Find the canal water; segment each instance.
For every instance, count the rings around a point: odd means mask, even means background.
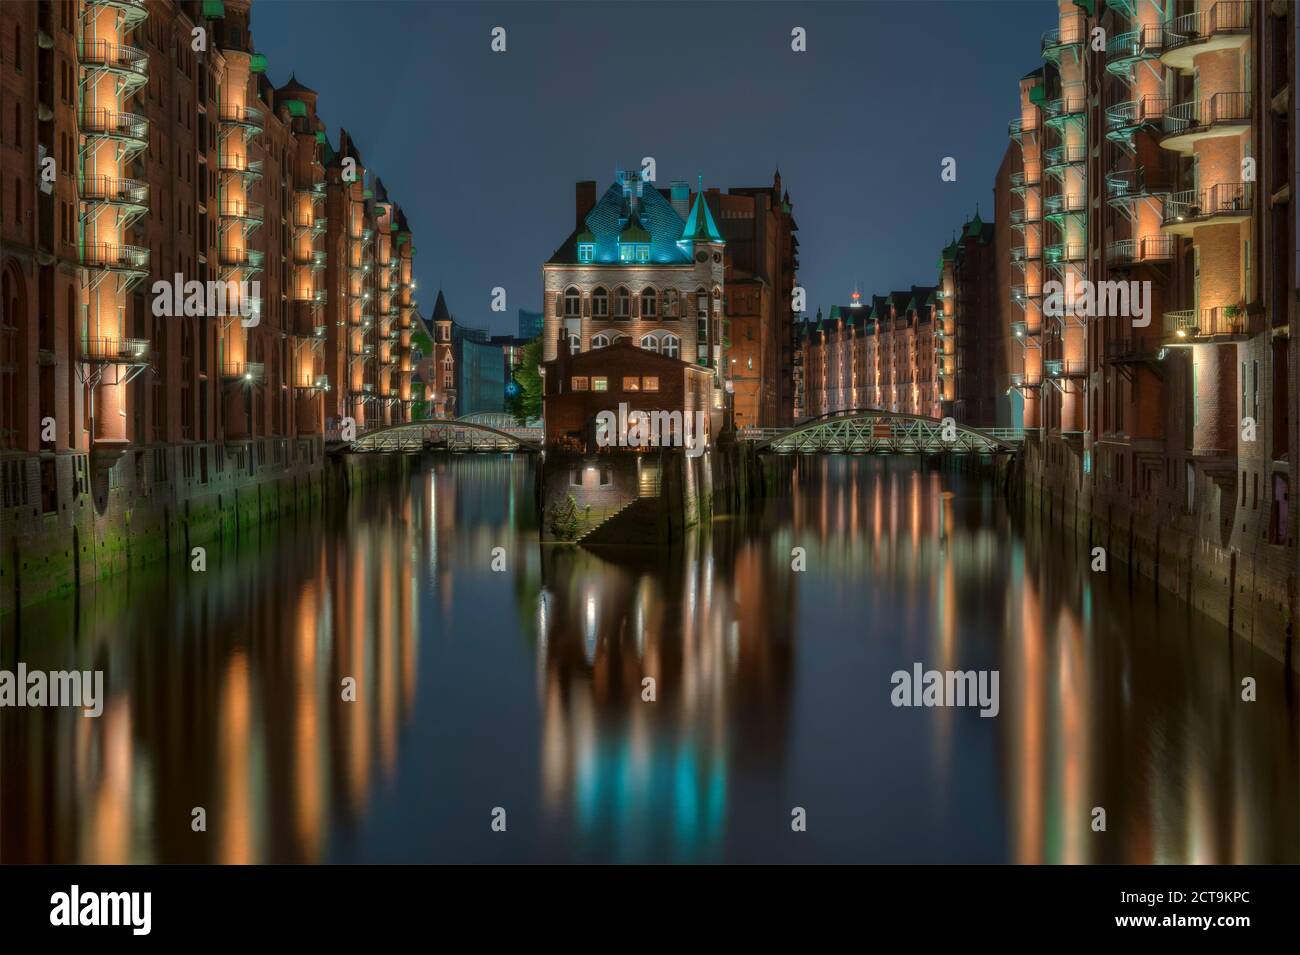
[[[1297,862],[1297,688],[1278,663],[1144,582],[1132,588],[1121,566],[1093,573],[1082,542],[1010,519],[995,487],[980,478],[873,459],[825,457],[778,463],[781,494],[750,519],[718,519],[674,554],[599,554],[539,543],[531,458],[435,457],[407,483],[369,489],[346,504],[210,548],[204,574],[178,560],[0,619],[0,669],[102,669],[107,700],[97,720],[68,709],[0,709],[0,861],[119,862],[732,861],[1043,862]],[[998,715],[984,718],[977,707],[894,707],[891,673],[924,669],[998,671]],[[1241,700],[1243,678],[1256,680],[1256,701]]]

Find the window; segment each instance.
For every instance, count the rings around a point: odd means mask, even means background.
[[[583,483],[583,471],[579,468],[570,468],[569,484],[573,487],[582,487]]]
[[[680,340],[677,336],[667,335],[661,341],[660,351],[664,356],[676,359],[679,357],[680,345]]]
[[[576,335],[569,335],[568,342],[571,355],[579,353],[580,347],[580,338]]]
[[[599,333],[592,338],[592,349],[608,347],[607,346],[612,342],[609,336],[603,333]]]
[[[635,248],[634,244],[629,244],[619,243],[619,257],[621,262],[628,263],[634,261],[635,252]]]
[[[658,378],[654,376],[647,376],[642,378],[642,390],[649,392],[657,392],[659,388]]]
[[[589,263],[593,261],[594,257],[594,243],[580,243],[578,247],[578,260],[582,263]]]
[[[443,377],[443,387],[446,389],[450,389],[454,386],[452,373],[445,373]]]
[[[630,316],[630,294],[626,288],[619,288],[616,293],[615,301],[616,305],[615,317],[618,319],[628,319]]]
[[[609,311],[608,298],[608,294],[604,288],[599,287],[593,290],[591,297],[592,307],[592,317],[599,319],[607,318]]]
[[[670,289],[665,292],[664,299],[664,318],[679,318],[679,292],[675,289]]]
[[[708,292],[703,288],[698,288],[696,294],[697,318],[704,322],[708,317]]]
[[[591,378],[591,390],[597,392],[608,392],[608,381],[606,377],[601,376]]]
[[[653,288],[645,288],[641,293],[640,311],[642,319],[655,319],[657,316],[657,291]]]
[[[14,108],[14,146],[21,148],[23,144],[22,139],[22,130],[23,120],[22,107],[21,103],[15,103]]]
[[[659,342],[655,335],[646,335],[641,338],[640,343],[640,348],[654,352],[659,352]]]
[[[575,287],[570,286],[565,290],[563,299],[564,317],[569,318],[580,317],[580,312],[581,298],[579,290]]]
[[[575,392],[582,391],[587,391],[589,383],[587,376],[575,376],[571,378],[571,390]]]
[[[21,26],[15,26],[14,37],[15,50],[14,55],[14,67],[16,71],[21,73],[23,70],[23,43],[22,30]]]
[[[638,262],[645,263],[649,262],[649,244],[639,244],[636,249],[636,259]]]
[[[622,386],[624,391],[633,392],[640,390],[640,378],[633,376],[628,377],[624,377]]]
[[[599,485],[602,487],[607,487],[612,485],[612,468],[602,468],[599,472]]]

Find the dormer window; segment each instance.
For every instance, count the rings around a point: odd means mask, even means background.
[[[594,243],[579,243],[578,248],[578,259],[580,263],[589,263],[594,261]]]

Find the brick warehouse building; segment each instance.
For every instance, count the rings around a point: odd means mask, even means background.
[[[937,310],[937,289],[933,286],[914,286],[909,290],[873,297],[870,307],[863,305],[856,291],[849,306],[833,306],[827,318],[819,310],[814,320],[803,323],[800,333],[806,416],[817,417],[860,408],[873,408],[932,417],[942,417],[944,400],[943,383],[945,374],[941,329],[942,316]]]
[[[199,529],[177,518],[230,507],[246,485],[305,481],[321,463],[323,434],[348,415],[362,428],[405,419],[410,407],[408,350],[413,297],[411,232],[401,211],[363,164],[356,145],[344,131],[335,150],[316,111],[316,94],[295,80],[275,89],[251,40],[249,0],[35,0],[0,4],[0,240],[0,522],[8,545],[0,556],[0,608],[55,586],[122,566],[135,538],[135,560]],[[154,282],[234,282],[226,314],[158,314]],[[238,506],[272,508],[261,491],[248,491]],[[196,28],[207,49],[194,51]]]
[[[940,342],[942,411],[964,425],[982,429],[999,425],[998,405],[1005,392],[1006,357],[1005,348],[1006,333],[1000,308],[1002,297],[996,281],[997,252],[995,224],[983,222],[977,210],[973,218],[964,223],[958,236],[942,251],[939,263],[939,283],[935,293],[939,323],[944,332]]]
[[[1296,609],[1296,517],[1289,497],[1295,482],[1294,308],[1294,4],[1242,0],[1161,5],[1145,0],[1125,4],[1058,1],[1054,26],[1042,38],[1043,65],[1019,81],[1020,112],[1009,129],[1021,158],[1007,178],[1009,208],[1023,238],[1009,251],[1017,275],[1007,293],[1016,310],[1011,331],[1024,347],[1012,376],[1031,435],[1025,453],[1032,497],[1087,529],[1094,540],[1279,656],[1292,655],[1290,624]],[[1046,283],[1053,280],[1082,289],[1122,281],[1150,291],[1146,319],[1123,308],[1105,315],[1066,294],[1061,309],[1046,308]]]

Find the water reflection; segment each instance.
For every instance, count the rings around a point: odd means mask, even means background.
[[[72,710],[0,710],[0,859],[6,862],[565,860],[795,860],[1138,862],[1297,861],[1297,708],[1282,666],[1142,584],[1088,570],[1084,542],[1009,521],[992,483],[956,474],[840,457],[778,462],[780,495],[749,520],[720,520],[673,553],[601,554],[538,542],[531,461],[496,456],[435,460],[406,484],[367,488],[347,504],[211,548],[207,574],[151,569],[0,621],[0,668],[103,669],[108,700],[99,720]],[[919,661],[937,669],[999,669],[1002,712],[993,720],[964,709],[896,709],[889,704],[889,674]],[[1239,701],[1243,676],[1258,680],[1258,703]],[[492,808],[508,809],[507,833],[489,830]],[[1090,831],[1092,807],[1107,809],[1107,833]],[[790,832],[794,806],[807,810],[808,832]],[[194,808],[206,810],[207,832],[192,831]],[[492,570],[493,548],[503,547],[505,571]],[[790,570],[800,547],[807,570]]]

